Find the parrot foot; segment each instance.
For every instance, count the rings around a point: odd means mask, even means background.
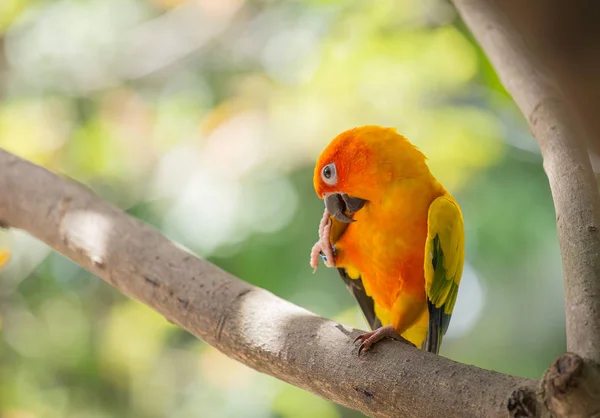
[[[331,231],[330,215],[326,208],[325,210],[319,226],[319,239],[313,246],[311,250],[310,265],[315,273],[319,262],[319,257],[324,260],[324,264],[328,267],[335,267],[335,263],[334,259],[335,249],[330,242],[330,229]]]
[[[368,350],[376,343],[385,338],[390,338],[410,345],[416,348],[416,346],[397,333],[391,325],[387,325],[389,326],[381,327],[375,330],[358,336],[353,343],[360,342],[358,350],[359,357],[361,353]]]

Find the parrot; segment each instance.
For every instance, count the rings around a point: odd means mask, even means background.
[[[327,267],[336,269],[357,302],[371,330],[358,336],[353,343],[360,343],[358,350],[359,355],[384,338],[395,339],[432,353],[439,354],[442,339],[448,329],[462,275],[465,252],[463,216],[458,203],[431,173],[424,154],[395,129],[376,126],[362,126],[345,131],[335,137],[318,157],[314,170],[313,183],[317,196],[324,201],[325,209],[319,225],[319,239],[311,249],[310,264],[315,272],[321,258]]]

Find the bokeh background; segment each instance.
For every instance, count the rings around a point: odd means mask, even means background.
[[[448,3],[435,0],[187,0],[1,0],[0,5],[0,147],[84,183],[111,202],[162,231],[167,236],[237,276],[319,314],[364,329],[363,317],[335,271],[322,268],[313,275],[307,261],[324,205],[312,190],[312,169],[318,154],[335,135],[352,127],[371,123],[396,127],[428,155],[433,173],[451,190],[463,208],[466,226],[467,262],[457,305],[441,354],[452,359],[511,374],[535,378],[565,349],[561,272],[552,201],[539,154],[523,120],[485,58]],[[234,362],[141,304],[126,297],[23,232],[13,230],[0,236],[0,244],[11,248],[14,258],[0,274],[0,418],[114,417],[355,417],[362,416]]]

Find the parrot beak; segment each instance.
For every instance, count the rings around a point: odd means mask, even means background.
[[[330,215],[340,222],[347,223],[355,222],[356,221],[348,216],[360,210],[364,206],[367,201],[356,197],[350,197],[349,195],[342,193],[330,193],[324,199],[326,208]]]

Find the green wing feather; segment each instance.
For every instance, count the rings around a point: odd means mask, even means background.
[[[426,292],[428,300],[429,322],[427,339],[425,343],[425,350],[438,354],[442,339],[448,328],[451,316],[456,300],[463,269],[464,259],[464,230],[462,214],[458,205],[450,195],[444,195],[434,200],[429,209],[428,218],[428,235],[425,248],[425,272]]]

